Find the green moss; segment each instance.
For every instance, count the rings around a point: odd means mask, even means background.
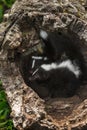
[[[7,7],[8,7],[8,8],[12,6],[12,4],[16,1],[14,0],[0,0],[0,4],[1,3]]]
[[[2,83],[0,80],[0,130],[15,130],[13,126],[13,123],[11,119],[10,118],[10,114],[11,110],[6,98],[6,95],[2,87]]]
[[[14,0],[0,0],[0,22],[2,22],[4,13],[7,9],[11,8],[12,4],[16,1]]]

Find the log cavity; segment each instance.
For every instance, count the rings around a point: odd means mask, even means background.
[[[39,83],[38,83],[34,80],[33,79],[31,83],[31,78],[32,74],[34,74],[40,66],[41,65],[44,63],[50,63],[50,61],[46,56],[46,55],[42,53],[41,55],[37,50],[32,47],[31,47],[29,51],[29,54],[28,52],[23,54],[21,57],[20,66],[20,70],[23,78],[26,84],[30,87],[42,98],[43,98],[46,104],[45,105],[46,111],[53,119],[58,120],[64,119],[66,115],[67,116],[70,115],[72,112],[76,107],[77,106],[85,99],[87,98],[87,86],[86,84],[82,86],[80,86],[80,87],[77,92],[76,92],[74,96],[67,98],[63,97],[65,96],[61,94],[63,93],[60,93],[60,96],[54,98],[50,97],[50,93],[48,89],[47,88],[47,84],[48,86],[47,82],[41,83],[43,84]],[[82,50],[81,50],[83,54],[86,61],[87,61],[86,56],[87,58],[86,53],[87,47],[84,46],[84,41],[81,41],[76,35],[71,33],[72,37],[76,43],[81,45]],[[30,50],[33,50],[35,51],[31,51],[31,53],[30,54]],[[55,116],[57,115],[58,113],[58,116]],[[62,114],[61,112],[62,110]],[[56,112],[56,115],[55,114]]]
[[[40,83],[39,81],[39,83],[37,82],[36,81],[33,77],[34,74],[38,71],[39,67],[43,64],[47,64],[53,62],[51,61],[50,61],[48,57],[47,58],[46,54],[38,52],[37,50],[37,46],[36,49],[34,49],[35,47],[36,46],[32,47],[31,46],[30,50],[29,49],[27,53],[25,53],[21,56],[20,69],[23,77],[26,84],[32,88],[41,98],[48,97],[50,97],[50,92],[48,88],[48,81],[44,81]],[[74,39],[73,42],[77,42],[75,43],[80,45],[80,42],[82,42],[78,37],[71,33],[70,36],[71,34],[72,39]],[[58,98],[59,97],[64,97],[63,90],[62,92],[61,87],[59,92],[58,94]],[[57,95],[54,94],[54,97],[57,97]],[[55,81],[54,76],[52,80],[54,79],[54,83]],[[31,52],[29,51],[31,50],[32,50]],[[46,77],[48,76],[46,75],[45,75]],[[51,90],[54,91],[54,90],[55,89]],[[76,95],[78,93],[77,91]]]

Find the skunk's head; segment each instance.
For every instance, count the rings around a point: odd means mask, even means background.
[[[49,33],[43,30],[40,30],[40,36],[45,46],[44,47],[44,52],[46,53],[47,57],[51,58],[52,60],[53,58],[54,53],[52,45],[53,44],[50,39],[49,34]]]
[[[56,59],[60,59],[63,53],[64,54],[65,53],[67,45],[65,45],[69,42],[69,38],[67,37],[65,37],[67,36],[61,33],[63,32],[47,32],[43,30],[40,31],[40,36],[43,41],[45,45],[45,49],[44,49],[47,54],[49,58],[56,60]]]
[[[42,82],[48,80],[50,77],[50,71],[48,71],[44,70],[41,66],[33,72],[31,77],[29,79],[31,82],[34,81]]]

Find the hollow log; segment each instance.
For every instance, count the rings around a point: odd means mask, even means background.
[[[12,7],[4,17],[3,23],[0,24],[0,78],[3,83],[3,87],[7,95],[7,98],[12,111],[11,113],[11,117],[13,121],[15,128],[19,130],[87,130],[87,85],[81,86],[77,94],[72,97],[68,98],[43,98],[39,97],[38,93],[41,94],[48,92],[43,89],[39,91],[40,86],[35,87],[33,86],[29,86],[28,79],[28,73],[29,57],[33,51],[37,51],[42,52],[42,42],[39,36],[39,32],[41,28],[48,31],[54,31],[61,30],[68,34],[69,33],[76,42],[81,46],[84,57],[87,63],[87,22],[86,1],[74,0],[49,0],[51,1],[45,0],[17,0]]]

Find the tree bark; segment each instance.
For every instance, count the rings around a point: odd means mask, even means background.
[[[72,35],[76,42],[81,45],[83,54],[86,61],[87,61],[87,25],[86,21],[87,19],[85,7],[86,7],[86,3],[79,0],[76,1],[72,0],[59,0],[61,1],[53,0],[49,0],[51,1],[45,0],[16,0],[16,1],[10,11],[4,16],[4,20],[2,24],[0,24],[0,78],[3,83],[3,87],[7,95],[7,98],[12,110],[11,114],[14,124],[15,128],[19,130],[87,130],[87,85],[81,87],[77,94],[70,98],[43,99],[38,96],[37,92],[40,87],[35,88],[27,85],[28,76],[27,74],[29,59],[28,59],[30,55],[35,49],[41,51],[41,41],[39,37],[39,30],[44,29],[50,31],[61,30]],[[41,90],[40,93],[42,92],[45,90]]]

